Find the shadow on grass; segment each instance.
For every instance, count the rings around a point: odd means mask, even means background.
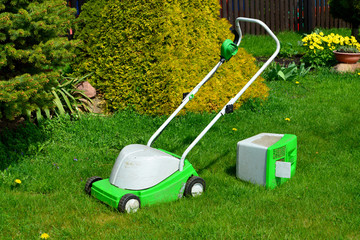
[[[205,170],[210,168],[218,162],[227,155],[229,155],[227,154],[231,151],[227,151],[225,152],[221,155],[211,161],[205,166],[204,167],[199,169],[197,172],[200,174]]]
[[[234,176],[236,176],[236,165],[234,165],[229,167],[224,171],[229,175]]]
[[[31,155],[36,154],[41,151],[43,145],[47,138],[47,133],[42,129],[37,126],[33,123],[28,122],[24,122],[15,128],[9,128],[1,129],[0,134],[0,171],[6,169],[9,165],[13,165],[17,163],[26,155]]]

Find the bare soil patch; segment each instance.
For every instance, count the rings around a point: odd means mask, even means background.
[[[286,57],[276,57],[274,60],[275,62],[285,66],[289,65],[290,63],[295,62],[296,65],[300,65],[301,64],[300,60],[301,60],[302,55],[294,55],[294,56],[290,58]],[[266,62],[268,59],[268,57],[256,57],[256,60],[259,62]]]

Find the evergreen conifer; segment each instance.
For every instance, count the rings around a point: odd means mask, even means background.
[[[74,36],[84,41],[83,47],[77,58],[78,64],[74,66],[78,73],[94,73],[89,79],[106,101],[107,109],[111,111],[126,109],[132,109],[140,113],[152,115],[170,114],[180,105],[183,98],[183,93],[190,92],[213,67],[220,59],[220,47],[225,38],[234,39],[234,36],[229,29],[231,25],[227,20],[219,18],[220,5],[218,0],[205,1],[201,0],[142,0],[132,1],[110,0],[88,0],[82,7],[82,11],[78,18],[82,25]],[[241,89],[258,70],[254,58],[241,47],[236,56],[222,66],[210,81],[204,85],[194,99],[186,107],[186,111],[197,112],[210,111],[218,111]],[[258,98],[265,99],[268,95],[268,89],[260,76],[244,94],[234,107],[239,107],[245,100]]]
[[[73,48],[81,42],[77,41],[68,41],[66,34],[66,30],[71,27],[72,22],[75,17],[73,10],[66,6],[66,0],[0,0],[0,120],[5,118],[11,120],[22,115],[29,114],[33,111],[39,109],[48,109],[53,107],[53,96],[51,93],[51,88],[57,85],[61,70],[69,62],[75,57]]]

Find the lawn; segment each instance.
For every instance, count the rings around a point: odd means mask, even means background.
[[[241,43],[241,47],[245,48],[250,54],[251,52],[253,56],[258,57],[271,56],[275,50],[276,46],[273,42],[272,38],[268,35],[257,36],[255,35],[245,35]],[[276,34],[281,44],[281,48],[279,56],[286,57],[304,53],[301,40],[305,35],[297,32],[285,31],[287,32],[281,32]],[[344,36],[348,36],[351,35],[351,30],[342,28],[343,29],[317,29],[327,35],[332,33],[337,34]]]
[[[125,110],[106,117],[88,114],[76,120],[64,117],[42,122],[38,126],[28,123],[14,130],[3,130],[1,134],[0,157],[0,239],[39,239],[41,233],[47,233],[53,239],[245,239],[269,238],[274,239],[360,239],[360,212],[359,208],[360,194],[360,142],[360,113],[359,108],[360,76],[356,74],[338,74],[326,69],[313,70],[296,84],[292,82],[278,81],[267,82],[271,92],[269,98],[264,104],[256,101],[246,103],[239,109],[219,120],[187,157],[207,184],[207,192],[198,198],[186,198],[175,202],[143,208],[135,214],[123,214],[85,195],[84,188],[86,178],[93,176],[108,177],[119,151],[128,144],[137,143],[145,144],[152,134],[166,118],[143,116]],[[296,175],[280,187],[270,190],[244,182],[236,178],[235,173],[237,142],[262,132],[295,134],[298,138],[298,161]],[[216,113],[193,114],[188,113],[175,119],[153,145],[180,155],[203,128],[209,123]],[[14,179],[20,179],[22,184],[16,184]]]

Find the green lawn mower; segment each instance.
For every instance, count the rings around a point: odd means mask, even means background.
[[[277,38],[267,26],[261,20],[240,17],[236,19],[234,32],[235,36],[235,41],[225,40],[221,47],[221,57],[219,62],[191,92],[186,94],[181,104],[160,127],[152,136],[146,145],[135,144],[129,145],[123,148],[117,158],[111,173],[110,178],[105,179],[95,176],[88,179],[85,186],[86,193],[115,208],[122,212],[135,212],[142,206],[147,206],[164,202],[174,201],[185,196],[199,196],[205,191],[206,187],[205,181],[199,176],[189,161],[185,159],[187,155],[191,150],[215,123],[222,116],[233,111],[233,105],[277,55],[280,49],[280,44]],[[220,66],[237,53],[242,36],[239,21],[250,22],[260,24],[273,37],[277,44],[277,48],[275,52],[234,98],[230,100],[190,145],[181,156],[176,155],[165,150],[152,148],[151,146],[154,141],[162,132],[170,122],[190,100],[192,100],[200,88],[210,79]]]

